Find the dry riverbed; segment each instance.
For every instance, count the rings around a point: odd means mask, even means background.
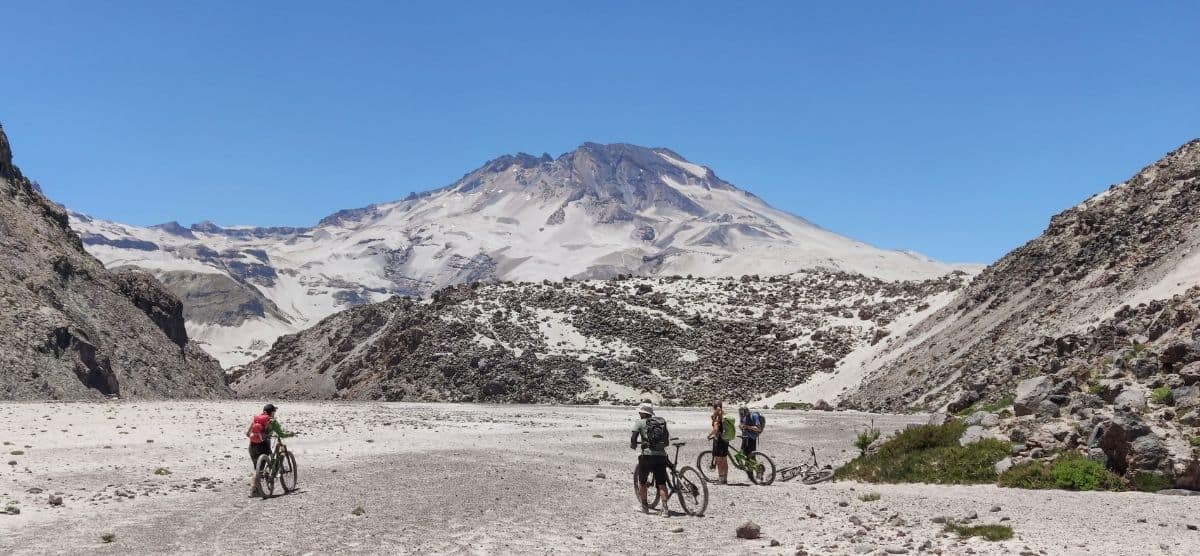
[[[760,488],[731,473],[735,485],[711,487],[708,515],[697,519],[679,514],[667,519],[641,514],[632,494],[631,471],[636,455],[627,447],[632,411],[626,408],[355,403],[282,403],[278,416],[286,428],[304,434],[288,442],[300,462],[299,492],[266,500],[248,497],[249,458],[243,431],[260,404],[241,402],[158,402],[154,403],[10,403],[1,405],[0,510],[13,505],[20,514],[0,514],[0,553],[335,553],[469,553],[796,554],[972,553],[981,554],[1194,554],[1200,551],[1198,499],[1137,493],[1084,493],[1010,490],[989,486],[868,485],[842,482],[809,487],[794,481]],[[857,430],[872,421],[887,432],[920,418],[841,413],[771,411],[762,447],[781,466],[801,460],[811,444],[821,459],[839,463],[853,456],[850,442]],[[681,458],[690,466],[705,443],[706,411],[665,409],[674,434],[690,441]],[[975,524],[1006,523],[1016,534],[1008,541],[962,540],[932,520],[944,516],[959,519],[973,515]],[[750,519],[762,527],[762,539],[737,540],[734,528]],[[878,493],[878,501],[860,500],[867,493]],[[50,505],[50,496],[62,496],[62,505]]]

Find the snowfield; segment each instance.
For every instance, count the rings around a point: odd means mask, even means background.
[[[914,253],[880,249],[818,227],[718,178],[712,171],[665,149],[589,143],[554,160],[520,155],[497,158],[450,186],[397,201],[335,213],[312,228],[221,227],[207,222],[186,228],[174,223],[151,227],[130,226],[73,213],[71,226],[80,232],[90,252],[110,267],[131,265],[151,270],[162,278],[167,273],[210,273],[228,277],[230,284],[204,283],[205,291],[175,288],[188,305],[187,292],[207,301],[225,299],[226,312],[217,323],[189,316],[189,331],[226,367],[240,365],[261,354],[281,334],[306,328],[341,309],[398,295],[420,297],[446,285],[483,280],[536,281],[567,278],[607,278],[618,274],[719,276],[776,275],[814,268],[852,272],[890,280],[926,279],[969,267],[948,265]],[[262,295],[264,301],[248,302],[245,298]]]

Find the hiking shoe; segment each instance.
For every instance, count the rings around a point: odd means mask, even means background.
[[[718,483],[718,484],[722,485],[726,485],[727,483],[727,478],[725,477],[720,477]]]
[[[664,504],[664,507],[660,509],[659,514],[660,517],[664,518],[668,518],[670,517],[670,513]]]

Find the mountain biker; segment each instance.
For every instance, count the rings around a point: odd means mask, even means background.
[[[275,418],[277,408],[272,404],[268,403],[263,409],[262,413],[254,417],[251,424],[245,433],[250,442],[249,451],[254,471],[252,479],[252,494],[257,496],[261,493],[257,468],[257,461],[260,455],[271,455],[270,435],[274,433],[278,438],[287,438],[295,436],[295,434],[286,432]]]
[[[713,458],[713,466],[717,470],[719,478],[719,484],[727,484],[729,444],[725,437],[723,428],[725,415],[723,409],[722,401],[717,401],[713,403],[713,412],[711,416],[711,429],[708,438],[713,440],[712,454]]]
[[[757,412],[751,412],[745,405],[739,408],[740,425],[739,427],[742,432],[742,437],[741,452],[747,457],[754,459],[753,453],[757,450],[757,443],[765,422],[764,418]]]
[[[669,439],[665,421],[660,417],[655,417],[653,406],[649,403],[642,403],[638,408],[639,419],[634,423],[630,443],[631,449],[637,449],[640,441],[641,449],[638,460],[638,494],[642,504],[643,512],[649,513],[647,495],[649,474],[653,474],[662,505],[659,510],[659,516],[669,517],[667,506],[668,492],[667,485],[668,481],[667,470],[669,462],[665,447],[660,441],[658,446],[652,445],[650,431],[651,427],[662,427],[661,435]]]

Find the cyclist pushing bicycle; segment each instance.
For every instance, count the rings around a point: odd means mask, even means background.
[[[649,513],[649,505],[647,499],[649,477],[652,473],[658,493],[658,499],[663,502],[659,510],[659,516],[670,517],[667,507],[668,493],[668,472],[669,460],[666,450],[670,437],[665,419],[654,416],[653,406],[649,403],[642,403],[638,408],[639,418],[634,425],[630,442],[631,449],[637,449],[641,445],[637,470],[638,480],[638,493],[644,513]]]
[[[270,436],[273,432],[278,438],[287,438],[295,436],[295,434],[286,432],[275,418],[277,408],[272,404],[266,404],[261,414],[255,416],[246,432],[249,442],[249,452],[254,470],[254,474],[252,478],[252,496],[261,496],[260,477],[256,466],[260,455],[270,456],[272,452],[270,440]]]

